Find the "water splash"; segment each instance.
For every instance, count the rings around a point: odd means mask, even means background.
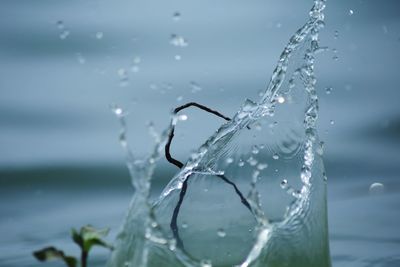
[[[323,27],[325,0],[316,0],[306,24],[293,35],[280,57],[267,88],[258,101],[246,100],[232,119],[222,116],[227,120],[190,158],[185,164],[178,161],[173,163],[181,169],[171,180],[155,202],[149,200],[154,170],[164,150],[168,150],[176,125],[182,118],[176,109],[169,127],[160,136],[150,127],[156,145],[151,155],[145,159],[136,158],[126,142],[126,124],[122,109],[117,115],[121,124],[120,142],[126,153],[128,167],[136,190],[109,263],[110,267],[125,266],[273,266],[330,266],[326,205],[326,182],[322,159],[321,147],[315,126],[318,115],[318,100],[315,88],[316,80],[314,69],[315,54],[321,49],[318,44],[318,32]]]

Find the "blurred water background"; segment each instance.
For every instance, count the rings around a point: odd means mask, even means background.
[[[245,98],[257,99],[258,92],[264,90],[281,51],[291,35],[306,21],[312,0],[238,0],[202,1],[106,0],[64,1],[57,0],[25,1],[2,0],[0,7],[0,266],[40,266],[30,254],[33,250],[52,244],[75,254],[77,250],[68,238],[70,228],[90,223],[100,227],[107,226],[112,228],[111,240],[118,229],[132,194],[129,176],[124,164],[124,154],[118,143],[119,125],[109,106],[115,102],[128,112],[129,141],[137,154],[144,155],[153,147],[146,125],[151,121],[160,132],[167,126],[172,108],[190,101],[201,102],[229,116],[236,111]],[[318,55],[316,67],[320,105],[319,134],[326,145],[324,157],[328,176],[328,200],[331,255],[334,266],[400,266],[399,202],[400,198],[400,115],[399,94],[400,2],[393,0],[338,0],[327,2],[325,29],[321,33],[321,44],[329,47],[328,51]],[[188,120],[180,124],[172,152],[182,160],[219,126],[220,121],[198,111],[187,111]],[[174,168],[165,164],[157,177],[159,190],[174,172]],[[104,266],[108,253],[98,248],[91,259],[93,266]],[[371,183],[382,183],[383,187],[371,188]]]

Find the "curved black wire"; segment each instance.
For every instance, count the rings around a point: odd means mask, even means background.
[[[177,242],[177,246],[183,249],[183,243],[179,235],[177,220],[181,206],[187,190],[190,174],[185,180],[182,185],[182,186],[177,204],[174,209],[170,224],[173,235]],[[174,136],[175,125],[173,125],[169,134],[167,142],[165,146],[165,154],[167,161],[181,169],[184,164],[171,156],[170,151],[171,143]],[[195,102],[191,102],[184,105],[178,107],[174,110],[174,114],[176,114],[180,111],[186,108],[193,106],[210,113],[229,121],[231,120],[230,118],[225,116],[217,111],[211,109],[203,105],[199,104]],[[251,207],[249,203],[235,184],[223,175],[215,175],[228,184],[232,186],[244,205],[252,212]]]

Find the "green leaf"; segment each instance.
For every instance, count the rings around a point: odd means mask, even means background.
[[[89,225],[81,228],[79,232],[77,230],[73,229],[72,230],[72,237],[73,241],[81,247],[82,251],[88,253],[92,247],[93,246],[95,245],[104,247],[109,249],[113,249],[112,245],[109,244],[102,239],[104,237],[108,234],[109,230],[108,228],[102,229],[96,229]]]
[[[54,247],[50,246],[52,247],[46,247],[41,250],[33,252],[34,257],[40,261],[46,261],[56,259],[60,259],[64,261],[68,267],[76,267],[77,265],[77,261],[75,257],[65,255],[63,251],[59,250]]]

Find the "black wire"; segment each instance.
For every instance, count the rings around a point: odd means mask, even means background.
[[[178,215],[186,193],[187,192],[188,182],[190,175],[183,182],[179,197],[177,204],[174,209],[170,224],[173,235],[177,242],[177,246],[184,249],[182,240],[179,235],[179,231],[178,227],[177,222]],[[172,140],[174,136],[175,126],[173,125],[169,134],[167,142],[165,146],[165,154],[167,161],[181,169],[184,164],[171,156],[170,151]],[[193,106],[210,113],[229,121],[231,120],[230,118],[225,116],[217,111],[211,109],[203,105],[199,104],[195,102],[191,102],[184,105],[178,107],[174,109],[174,114],[176,114],[182,110],[187,108]],[[215,175],[233,187],[236,193],[240,198],[242,203],[252,212],[251,206],[235,184],[223,175]]]

